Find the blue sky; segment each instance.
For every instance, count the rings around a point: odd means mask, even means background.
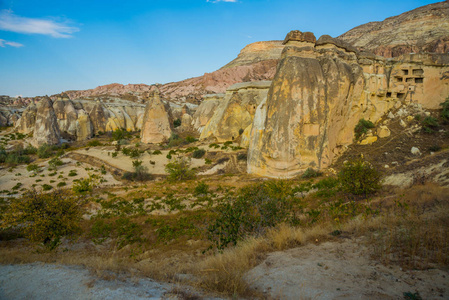
[[[335,37],[354,27],[370,21],[380,21],[386,18],[437,1],[411,0],[373,0],[369,1],[351,0],[317,0],[313,1],[291,0],[130,0],[69,0],[0,0],[0,95],[25,96],[49,95],[68,90],[87,89],[110,83],[141,83],[150,84],[177,81],[214,71],[235,58],[243,47],[252,42],[268,40],[282,40],[290,30],[313,31],[317,37],[325,33]]]

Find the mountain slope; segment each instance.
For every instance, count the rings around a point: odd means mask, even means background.
[[[449,51],[449,2],[445,1],[424,6],[404,13],[398,16],[388,18],[381,22],[372,22],[361,25],[352,29],[340,36],[338,38],[351,44],[359,48],[373,52],[377,55],[388,57],[396,57],[403,54],[423,52],[428,52],[445,53]]]

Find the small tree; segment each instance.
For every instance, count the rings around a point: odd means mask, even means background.
[[[15,228],[21,231],[25,237],[32,241],[41,243],[50,250],[55,249],[60,243],[61,238],[65,236],[73,236],[81,233],[80,223],[84,212],[83,207],[84,200],[59,191],[55,191],[50,193],[40,193],[35,190],[31,190],[26,193],[20,198],[12,198],[10,203],[3,216],[3,221],[0,227],[4,229],[11,228]]]
[[[166,166],[165,169],[168,174],[168,178],[167,178],[169,181],[186,180],[195,178],[195,171],[190,168],[191,163],[189,162],[191,161],[183,157],[181,158],[177,158],[173,161],[169,162]]]
[[[369,131],[367,130],[375,127],[373,123],[371,121],[363,119],[360,119],[358,123],[355,127],[354,129],[355,137],[356,140],[359,140],[362,135],[367,133]]]
[[[351,160],[345,163],[338,175],[343,191],[356,195],[366,195],[371,194],[378,190],[381,186],[380,181],[380,174],[369,162],[365,161],[361,158],[353,160]]]

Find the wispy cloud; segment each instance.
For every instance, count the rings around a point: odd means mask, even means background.
[[[15,47],[17,48],[22,47],[25,45],[16,42],[3,40],[4,39],[0,39],[0,47],[4,47],[3,48],[7,46]]]
[[[207,0],[207,2],[217,3],[220,2],[232,2],[234,3],[239,1],[237,0]]]
[[[9,31],[18,33],[33,34],[38,34],[49,35],[55,38],[71,38],[73,33],[80,30],[76,27],[67,26],[66,22],[58,22],[53,20],[45,19],[31,18],[23,17],[16,15],[10,10],[0,10],[0,30]]]

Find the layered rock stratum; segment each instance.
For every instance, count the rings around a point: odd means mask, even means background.
[[[404,54],[425,52],[440,53],[447,53],[449,50],[449,2],[445,1],[424,6],[404,13],[398,16],[391,17],[379,22],[372,22],[364,24],[352,29],[338,37],[340,39],[351,44],[357,48],[367,50],[384,57],[397,57]]]

